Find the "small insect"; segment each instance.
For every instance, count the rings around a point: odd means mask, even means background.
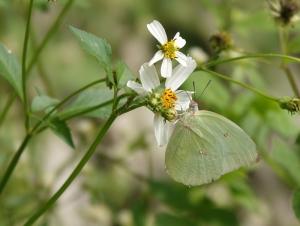
[[[255,144],[249,136],[237,125],[228,119],[216,113],[204,110],[198,110],[197,102],[191,101],[190,110],[183,115],[178,121],[167,146],[166,152],[165,163],[168,170],[167,173],[175,180],[186,185],[193,186],[209,183],[217,179],[225,174],[243,166],[247,166],[256,161],[258,157]],[[226,139],[230,135],[230,139]]]

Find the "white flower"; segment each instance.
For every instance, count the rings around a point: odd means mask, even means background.
[[[166,78],[171,76],[172,74],[172,59],[174,59],[178,61],[181,65],[186,66],[187,56],[182,53],[178,50],[182,48],[186,43],[186,41],[181,37],[179,32],[176,33],[173,39],[169,41],[166,34],[165,30],[162,25],[157,21],[155,20],[149,24],[147,24],[147,27],[150,33],[158,40],[161,45],[160,50],[157,51],[153,57],[149,62],[149,66],[150,66],[159,61],[163,59],[161,67],[161,76]]]
[[[157,103],[160,102],[162,108],[162,112],[154,111],[155,114],[154,119],[154,130],[156,139],[159,146],[167,144],[171,131],[171,127],[175,123],[167,120],[168,114],[172,114],[178,111],[186,111],[189,107],[191,99],[191,92],[180,90],[176,90],[180,87],[193,71],[196,67],[196,63],[191,57],[187,57],[186,66],[179,65],[174,68],[172,76],[167,78],[162,91],[160,93],[156,93],[155,89],[159,89],[161,85],[159,79],[156,69],[154,65],[149,66],[148,62],[142,65],[139,71],[141,84],[134,81],[128,81],[127,86],[132,89],[139,94],[143,96],[155,96],[151,99],[149,101],[153,100],[155,105],[155,98],[159,100]]]

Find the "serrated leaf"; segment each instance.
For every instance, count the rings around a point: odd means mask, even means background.
[[[116,73],[118,85],[118,88],[122,88],[126,87],[126,85],[129,80],[133,80],[135,78],[134,76],[128,67],[124,62],[120,61],[119,61],[116,66]]]
[[[292,204],[294,212],[299,221],[300,221],[300,189],[298,189],[294,192],[293,197]]]
[[[21,67],[16,57],[6,48],[0,43],[0,75],[2,75],[10,84],[15,90],[20,98],[23,100],[22,83]]]
[[[110,81],[110,82],[114,83],[113,79],[112,64],[111,66],[112,61],[111,56],[112,58],[112,53],[110,44],[104,39],[98,37],[92,34],[76,28],[71,26],[70,27],[71,31],[74,33],[75,37],[79,40],[82,47],[86,52],[95,57],[104,69]]]
[[[45,95],[41,95],[37,96],[33,99],[31,107],[32,112],[36,112],[47,111],[51,109],[53,107],[58,103],[59,103],[59,100],[50,97]]]
[[[107,88],[96,88],[98,89],[93,89],[87,90],[83,92],[69,105],[59,114],[60,119],[61,118],[67,118],[82,112],[93,107],[104,103],[112,99],[113,97],[113,93]],[[87,116],[100,118],[104,119],[108,118],[112,110],[112,105],[107,105],[103,107],[91,112],[85,114],[83,114]]]
[[[72,137],[71,132],[68,126],[65,121],[63,121],[58,118],[52,118],[49,125],[52,131],[59,137],[67,144],[71,147],[74,148],[75,148],[75,146]]]

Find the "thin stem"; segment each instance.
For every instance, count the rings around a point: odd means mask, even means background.
[[[281,66],[289,82],[294,93],[297,97],[300,97],[300,92],[293,74],[291,70],[288,66],[285,61],[282,61],[282,65]],[[279,39],[282,53],[284,54],[288,54],[288,50],[287,46],[288,40],[288,34],[286,28],[279,27]]]
[[[68,178],[54,195],[40,208],[34,213],[24,225],[24,226],[28,226],[32,225],[35,221],[49,209],[53,206],[53,205],[65,191],[71,184],[79,174],[85,165],[89,160],[95,152],[98,145],[101,141],[116,118],[118,116],[114,114],[113,113],[110,117],[102,127],[91,145],[86,152],[83,157],[72,172]]]
[[[206,67],[212,67],[217,65],[226,63],[231,62],[237,61],[245,59],[254,58],[278,58],[288,60],[295,62],[300,63],[300,58],[290,56],[281,54],[275,54],[269,53],[271,54],[250,54],[242,56],[232,58],[216,60],[211,62],[203,63],[205,64],[200,65],[201,68]]]
[[[17,96],[16,94],[11,94],[6,103],[3,110],[0,115],[0,126],[2,125],[4,121],[9,110]]]
[[[26,63],[27,53],[29,36],[30,30],[30,26],[32,14],[33,4],[33,0],[30,0],[29,6],[29,10],[27,20],[26,28],[25,32],[25,36],[23,45],[22,64],[22,87],[24,103],[25,121],[25,127],[27,131],[29,130],[30,122],[29,122],[28,103],[26,89],[26,76],[27,78]]]
[[[229,77],[213,71],[209,70],[210,69],[201,68],[200,70],[204,71],[212,75],[216,76],[220,78],[231,82],[239,85],[261,96],[267,99],[274,101],[278,103],[279,102],[279,98],[274,97],[267,94],[257,89],[239,81],[233,79]]]
[[[3,176],[0,183],[0,195],[1,195],[9,179],[17,164],[22,154],[31,138],[31,134],[28,134],[23,141],[19,148],[15,154]]]
[[[24,150],[31,138],[39,128],[42,123],[46,121],[51,115],[52,113],[60,107],[67,102],[73,97],[88,88],[95,85],[106,81],[106,79],[101,79],[88,84],[85,86],[74,92],[68,96],[58,104],[36,124],[32,130],[28,132],[17,152],[15,154],[12,161],[9,164],[8,168],[7,168],[1,181],[0,182],[0,196],[2,191],[6,185],[19,160]]]
[[[33,67],[38,58],[48,42],[49,42],[50,38],[54,35],[62,21],[64,17],[68,11],[71,7],[75,0],[69,0],[65,5],[56,19],[50,28],[46,35],[37,49],[31,60],[27,69],[27,73],[29,73]]]
[[[27,67],[26,74],[29,74],[35,64],[41,53],[49,41],[52,36],[54,35],[62,21],[64,17],[68,11],[71,7],[75,0],[69,0],[65,5],[56,19],[48,31],[45,37],[42,41],[34,55],[29,63],[29,66]]]
[[[106,81],[105,77],[104,79],[101,79],[88,84],[85,86],[79,89],[71,94],[65,98],[47,113],[34,127],[32,130],[32,134],[33,133],[38,129],[40,125],[48,119],[52,114],[54,112],[75,96],[82,92],[83,91],[95,85]]]

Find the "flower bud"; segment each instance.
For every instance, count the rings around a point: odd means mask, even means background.
[[[300,10],[299,5],[296,1],[297,0],[270,0],[268,1],[269,7],[274,18],[277,22],[284,26],[286,26],[298,20],[299,20],[299,16],[297,16],[297,14],[299,11]]]
[[[226,50],[230,49],[233,45],[232,39],[230,34],[226,32],[219,32],[219,33],[212,35],[209,40],[210,44],[210,45],[212,49],[215,53],[219,53],[225,50]]]
[[[283,97],[284,98],[280,99],[280,107],[283,109],[287,110],[292,114],[294,114],[298,112],[299,114],[300,110],[300,100],[299,98]]]
[[[166,120],[171,121],[175,119],[177,115],[177,112],[175,108],[168,108],[170,109],[165,109],[162,111],[162,115]]]

